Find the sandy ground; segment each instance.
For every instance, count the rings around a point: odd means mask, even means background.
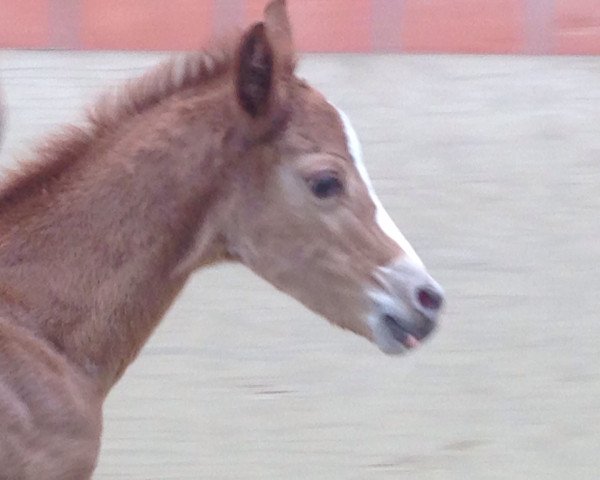
[[[439,334],[416,354],[402,358],[387,358],[366,341],[335,329],[242,268],[230,267],[201,272],[194,278],[142,354],[110,396],[107,404],[104,443],[95,479],[400,479],[439,480],[600,478],[600,326],[597,295],[600,285],[600,58],[461,57],[328,55],[304,57],[302,74],[348,112],[362,138],[368,166],[382,200],[448,294],[448,305]],[[156,62],[161,55],[15,52],[0,52],[0,74],[9,106],[8,129],[0,160],[4,166],[27,154],[35,138],[63,122],[79,119],[81,104],[88,103],[101,88],[135,75]]]

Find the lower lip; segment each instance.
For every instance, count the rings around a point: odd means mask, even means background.
[[[421,344],[419,340],[399,326],[393,318],[386,316],[384,318],[384,322],[391,332],[394,338],[403,345],[406,349],[412,349],[417,347]]]

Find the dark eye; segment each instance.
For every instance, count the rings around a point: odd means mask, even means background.
[[[344,189],[342,182],[336,175],[330,172],[327,172],[319,175],[310,180],[310,186],[312,191],[315,196],[322,199],[332,197],[341,194]]]

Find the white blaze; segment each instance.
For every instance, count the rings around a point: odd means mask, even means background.
[[[413,248],[400,231],[383,206],[375,192],[362,158],[362,148],[355,130],[346,114],[338,108],[334,106],[338,112],[343,124],[349,151],[353,159],[355,165],[362,179],[366,185],[371,198],[376,207],[376,221],[384,233],[397,243],[407,256],[419,265],[423,267],[423,263]]]

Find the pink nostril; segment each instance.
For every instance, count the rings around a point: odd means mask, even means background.
[[[435,311],[439,310],[441,308],[443,301],[443,297],[438,293],[431,290],[427,288],[420,288],[417,293],[417,297],[419,302],[422,307],[428,310]]]

